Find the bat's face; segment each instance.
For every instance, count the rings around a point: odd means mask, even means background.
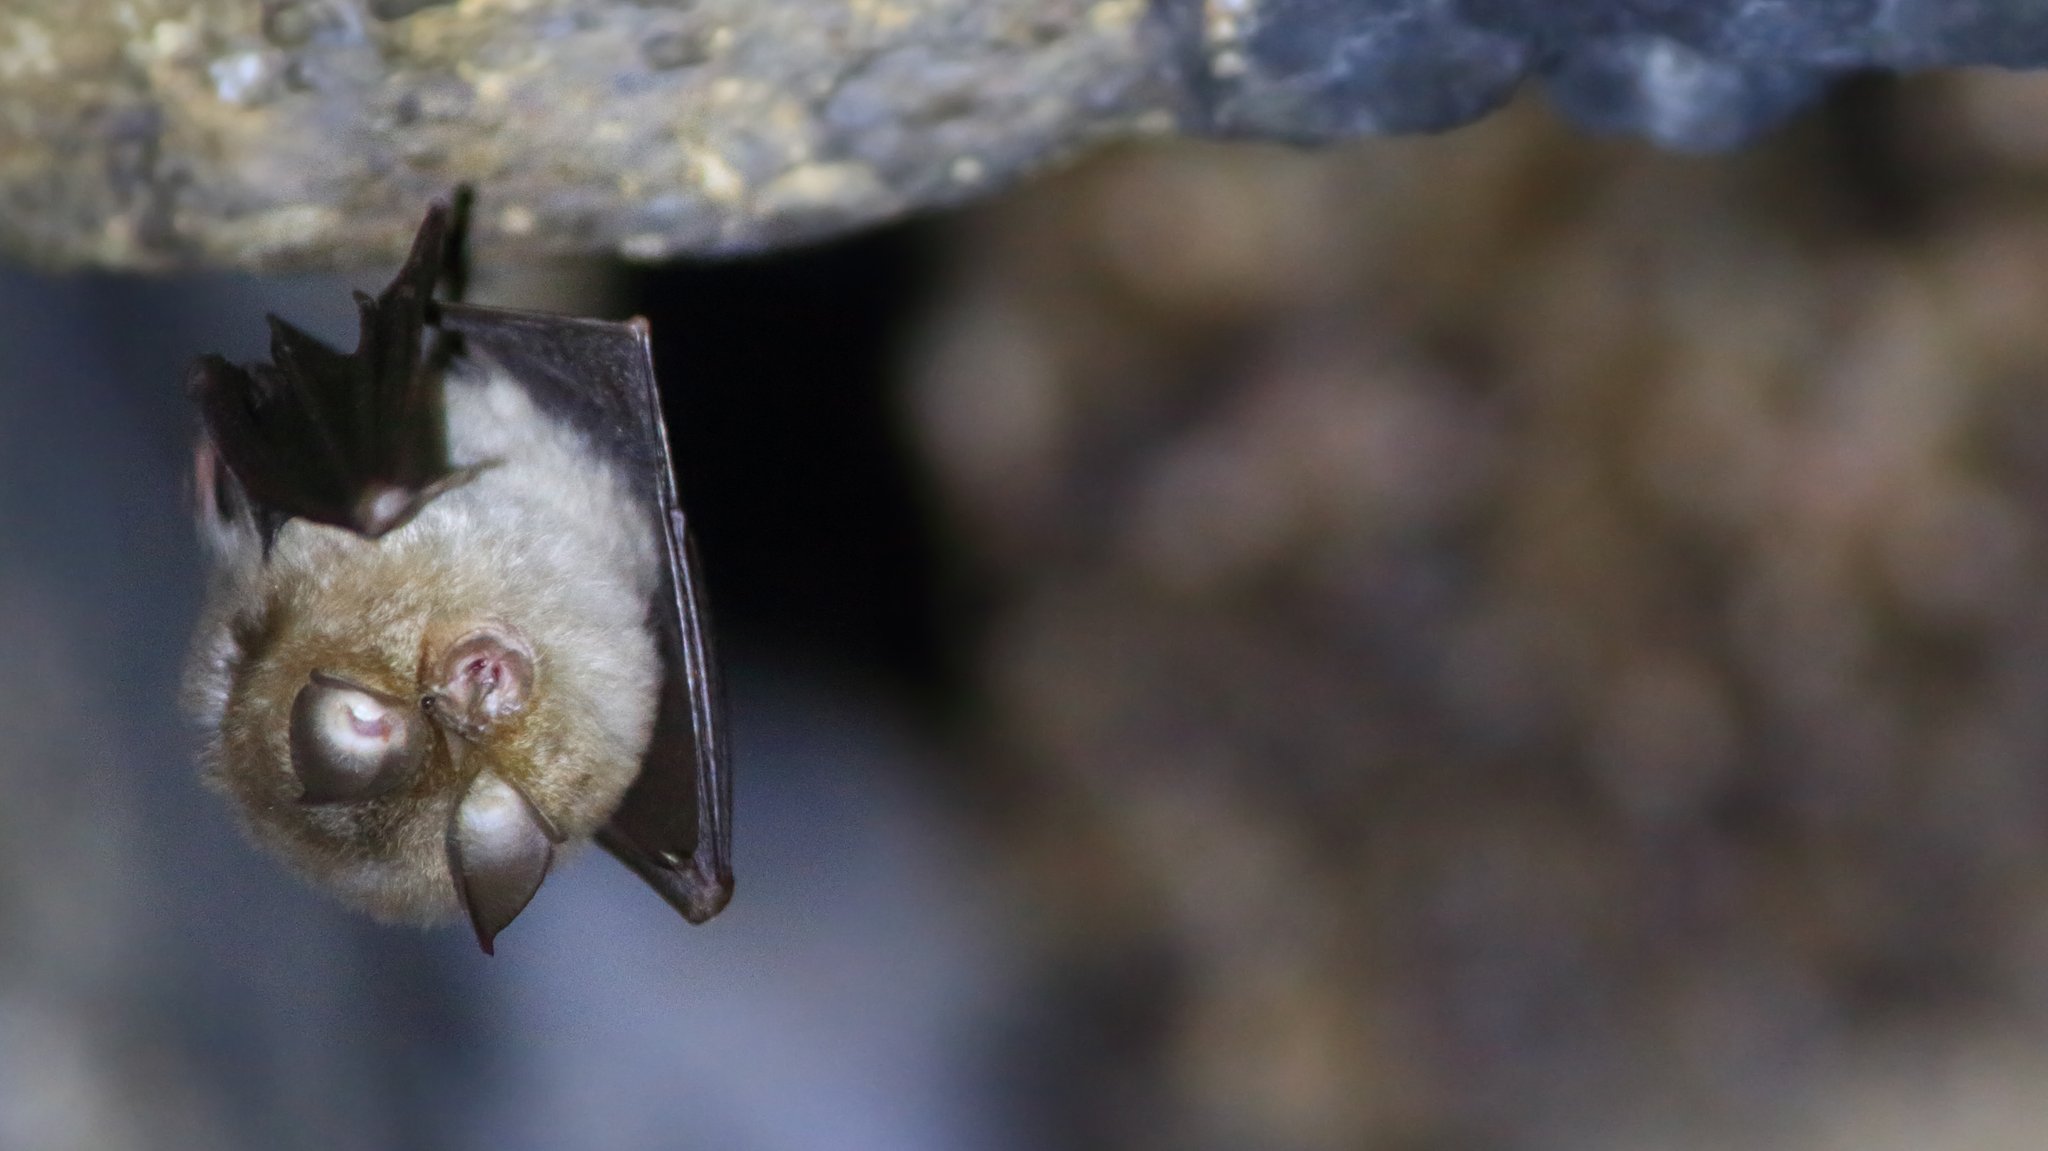
[[[296,519],[277,531],[267,551],[244,519],[202,499],[202,525],[219,558],[214,610],[193,681],[204,715],[209,695],[217,710],[210,778],[233,799],[254,835],[315,881],[379,917],[428,922],[466,911],[485,941],[519,912],[542,881],[559,845],[587,840],[615,809],[638,770],[652,724],[658,663],[646,616],[657,564],[647,518],[610,468],[569,429],[549,423],[508,378],[450,380],[445,415],[452,455],[481,465],[381,538]],[[202,451],[200,490],[225,482]]]

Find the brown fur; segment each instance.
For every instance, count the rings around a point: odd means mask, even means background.
[[[520,788],[574,843],[588,838],[608,817],[637,773],[651,730],[660,666],[646,616],[659,571],[651,523],[614,473],[570,430],[545,421],[510,380],[455,378],[448,385],[450,450],[456,465],[497,461],[467,484],[435,499],[413,522],[377,541],[297,519],[284,525],[266,562],[251,523],[200,516],[216,558],[213,584],[187,676],[188,704],[211,729],[205,777],[233,800],[251,836],[317,884],[379,918],[429,922],[461,914],[445,851],[449,816],[466,780],[485,764]],[[535,647],[533,687],[525,708],[497,724],[456,762],[441,733],[418,780],[399,793],[354,805],[302,807],[286,741],[292,700],[316,667],[399,697],[418,697],[442,646],[490,621],[511,626]]]

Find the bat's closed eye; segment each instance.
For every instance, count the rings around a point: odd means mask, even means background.
[[[301,803],[318,804],[362,801],[395,791],[416,778],[429,748],[431,736],[424,715],[405,700],[383,694],[322,671],[314,671],[294,699],[289,736],[292,765],[302,787]]]

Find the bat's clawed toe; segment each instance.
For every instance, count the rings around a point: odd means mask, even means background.
[[[371,481],[363,483],[361,493],[342,525],[367,539],[376,540],[408,524],[434,500],[447,492],[470,482],[498,461],[485,462],[447,471],[429,482],[413,485],[384,481]]]
[[[454,811],[448,831],[449,857],[457,892],[484,952],[493,953],[495,936],[521,912],[544,881],[554,853],[548,824],[520,790],[489,769],[478,773]]]
[[[366,485],[352,512],[351,528],[368,539],[378,539],[412,519],[424,504],[420,493],[395,484],[379,483]]]

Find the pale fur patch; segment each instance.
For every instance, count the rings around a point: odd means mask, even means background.
[[[474,750],[522,789],[575,842],[596,832],[635,777],[650,737],[661,668],[647,613],[661,570],[651,513],[573,429],[544,418],[517,383],[493,373],[478,379],[453,376],[446,387],[451,456],[457,466],[494,461],[471,481],[435,499],[409,524],[378,541],[295,519],[279,531],[266,563],[252,525],[205,520],[201,528],[216,564],[186,680],[186,704],[211,731],[205,762],[208,780],[232,797],[253,837],[344,900],[383,918],[441,919],[460,912],[445,853],[449,814],[468,774],[439,746],[421,783],[402,795],[359,805],[309,808],[298,805],[286,738],[291,701],[315,666],[401,697],[418,693],[425,644],[489,619],[517,628],[535,648],[534,690],[525,712]]]

